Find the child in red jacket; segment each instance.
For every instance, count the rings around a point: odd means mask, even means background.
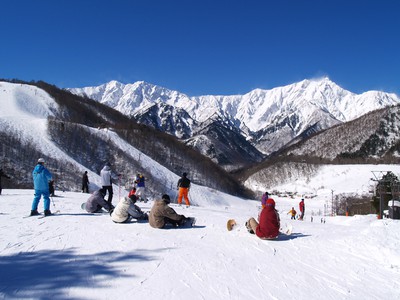
[[[259,218],[259,224],[254,218],[250,218],[246,223],[246,226],[250,233],[255,233],[259,238],[264,239],[275,239],[279,235],[280,221],[279,215],[275,208],[275,202],[272,198],[268,198],[265,208],[261,212]]]

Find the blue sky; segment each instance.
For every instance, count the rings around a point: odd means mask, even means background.
[[[3,1],[1,5],[0,30],[0,78],[29,80],[43,80],[60,87],[79,87],[99,85],[112,80],[129,83],[141,80],[185,93],[190,96],[212,94],[217,95],[244,94],[256,88],[268,89],[289,84],[306,79],[327,76],[344,88],[356,93],[372,90],[400,93],[400,1],[377,0],[373,1],[291,0],[199,1],[193,0],[135,1],[45,0],[31,1]]]

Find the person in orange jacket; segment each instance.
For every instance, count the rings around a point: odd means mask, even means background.
[[[291,219],[295,220],[296,219],[296,215],[297,213],[295,209],[294,208],[293,206],[292,209],[287,213],[290,214],[291,214]]]
[[[186,206],[190,206],[190,202],[188,197],[188,193],[190,188],[191,181],[187,178],[187,173],[184,172],[182,176],[178,181],[177,186],[179,192],[178,193],[178,201],[177,199],[179,206],[182,202],[182,198],[184,198],[186,205]]]

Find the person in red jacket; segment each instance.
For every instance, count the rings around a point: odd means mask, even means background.
[[[250,218],[246,223],[246,226],[249,232],[257,235],[261,239],[274,239],[279,236],[280,220],[279,215],[275,208],[275,201],[270,197],[266,202],[265,208],[261,212],[259,218],[259,223],[254,218]]]
[[[305,208],[304,199],[301,199],[300,203],[299,204],[299,209],[301,213],[300,218],[299,216],[299,220],[303,220],[305,212]]]

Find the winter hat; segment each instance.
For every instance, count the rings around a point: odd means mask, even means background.
[[[45,160],[43,158],[39,158],[38,161],[38,163],[45,163]]]
[[[183,174],[183,177],[186,177],[187,175],[187,173],[185,171]]]
[[[275,201],[271,198],[269,198],[266,202],[266,206],[270,206],[275,207]]]
[[[170,203],[170,199],[169,195],[165,194],[162,196],[162,198],[168,205]]]

